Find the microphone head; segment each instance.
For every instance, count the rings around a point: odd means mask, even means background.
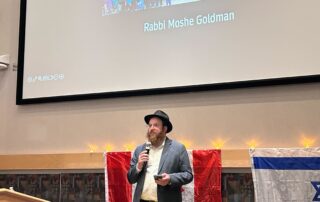
[[[151,142],[146,142],[146,147],[145,148],[147,152],[148,155],[151,147]]]

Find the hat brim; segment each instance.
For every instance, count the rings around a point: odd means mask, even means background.
[[[147,124],[149,124],[150,119],[156,117],[160,119],[161,121],[162,119],[163,125],[167,127],[167,133],[171,132],[173,127],[170,121],[161,116],[160,116],[153,114],[149,114],[151,115],[146,115],[144,118],[144,119]]]

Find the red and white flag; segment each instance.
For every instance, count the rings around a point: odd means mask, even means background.
[[[192,150],[188,152],[194,176],[194,180],[190,183],[182,187],[182,192],[183,202],[221,202],[221,150]],[[127,179],[127,173],[129,169],[132,152],[107,152],[105,155],[105,176],[106,198],[106,202],[130,202],[132,201],[135,184],[131,185]]]

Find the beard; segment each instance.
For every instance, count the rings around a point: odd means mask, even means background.
[[[151,143],[155,143],[157,140],[157,133],[151,132],[152,133],[147,133],[147,137],[148,139]]]
[[[148,141],[150,141],[152,145],[157,145],[162,142],[165,136],[163,133],[163,131],[158,132],[160,133],[154,132],[147,132],[147,137]]]

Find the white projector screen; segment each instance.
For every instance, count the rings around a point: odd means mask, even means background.
[[[21,0],[21,12],[17,103],[40,102],[61,99],[81,99],[93,97],[110,97],[184,91],[208,88],[224,84],[275,80],[292,78],[296,79],[310,77],[319,81],[320,69],[320,28],[319,24],[320,14],[320,0],[303,1],[299,0],[186,0]]]

